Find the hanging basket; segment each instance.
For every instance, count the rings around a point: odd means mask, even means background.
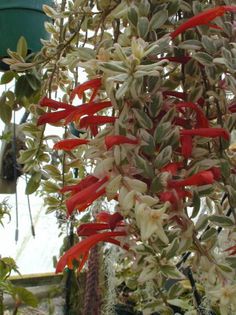
[[[20,37],[24,36],[27,42],[28,46],[30,52],[36,52],[40,50],[42,45],[41,44],[40,39],[48,39],[49,35],[46,31],[44,27],[44,22],[50,19],[45,15],[42,9],[43,4],[47,5],[52,6],[54,2],[53,0],[1,0],[0,3],[0,59],[7,56],[7,49],[15,51],[17,43]]]

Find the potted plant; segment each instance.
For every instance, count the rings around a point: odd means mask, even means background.
[[[38,52],[41,48],[41,44],[40,39],[47,39],[49,35],[45,30],[44,26],[44,22],[48,20],[48,18],[42,9],[43,4],[53,5],[53,0],[14,0],[10,1],[4,0],[0,2],[0,27],[1,31],[0,38],[0,58],[7,57],[7,49],[14,50],[16,49],[16,45],[20,37],[24,36],[28,44],[28,48],[30,52]],[[6,68],[2,65],[3,71]]]

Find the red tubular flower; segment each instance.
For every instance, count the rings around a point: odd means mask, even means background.
[[[90,99],[90,102],[92,102],[97,94],[98,91],[101,86],[101,78],[97,78],[88,81],[75,87],[71,93],[70,97],[70,101],[71,101],[75,98],[76,94],[80,99],[83,97],[84,90],[85,91],[89,89],[93,89],[93,93]]]
[[[167,202],[167,201],[171,203],[174,210],[176,210],[178,209],[180,204],[184,198],[188,197],[191,198],[192,196],[191,192],[181,189],[177,188],[177,189],[167,191],[159,193],[159,197],[162,202]]]
[[[64,150],[69,151],[79,146],[84,144],[88,144],[89,142],[89,140],[85,139],[64,139],[66,140],[62,140],[54,144],[53,149],[58,150]]]
[[[45,107],[49,107],[55,109],[72,109],[76,108],[72,105],[65,103],[53,100],[46,97],[42,98],[39,104],[41,105],[39,106]]]
[[[119,135],[115,135],[113,136],[106,136],[105,139],[105,144],[108,150],[114,146],[114,145],[127,144],[134,144],[134,145],[139,143],[139,139],[132,139],[125,136]]]
[[[191,157],[192,153],[193,145],[192,136],[186,135],[181,135],[180,139],[181,145],[181,153],[184,158],[187,159],[190,157]]]
[[[64,106],[65,109],[60,111],[54,112],[46,113],[40,116],[37,124],[40,125],[44,124],[49,123],[53,124],[65,119],[64,125],[65,123],[65,125],[73,121],[78,120],[81,116],[88,115],[92,115],[103,109],[113,106],[112,105],[110,101],[105,101],[107,102],[95,103],[86,103],[79,106],[73,106],[68,104],[56,102],[60,104],[68,105],[68,107]],[[55,101],[50,100],[53,102],[52,105],[53,108],[56,108],[56,103],[54,104]],[[61,108],[63,107],[59,107],[57,108]],[[49,105],[44,105],[47,106]]]
[[[73,260],[77,260],[79,263],[79,271],[82,269],[88,257],[89,252],[91,248],[100,242],[103,241],[114,243],[112,238],[114,237],[121,236],[125,236],[127,235],[126,231],[115,231],[111,232],[106,232],[98,234],[92,235],[81,241],[77,244],[69,249],[60,259],[57,264],[56,271],[56,273],[61,272],[62,272],[64,268],[67,265],[71,270],[73,267]]]
[[[99,197],[105,193],[105,189],[102,189],[102,187],[107,180],[108,182],[108,176],[105,176],[104,178],[94,183],[80,191],[76,193],[66,200],[66,204],[68,212],[70,216],[75,209],[79,209],[81,211],[83,210],[95,200]]]
[[[214,181],[219,179],[220,175],[220,169],[216,167],[210,169],[209,170],[201,171],[185,179],[181,180],[170,180],[168,183],[168,187],[171,188],[177,189],[186,186],[199,186],[213,184]]]
[[[169,163],[165,166],[160,169],[161,172],[168,172],[172,174],[173,175],[175,175],[179,169],[181,169],[183,166],[183,162],[172,162],[174,163]]]
[[[230,135],[228,131],[226,129],[222,128],[200,128],[196,129],[186,130],[181,130],[180,133],[183,136],[198,136],[210,138],[221,137],[228,141],[230,139]]]
[[[175,105],[177,109],[184,108],[189,108],[195,111],[197,116],[197,122],[196,127],[199,128],[207,128],[209,127],[209,123],[208,120],[205,115],[202,109],[197,105],[191,102],[182,102],[175,104]]]
[[[94,223],[89,223],[81,224],[77,229],[77,234],[80,236],[84,236],[91,235],[99,231],[107,229],[114,230],[117,226],[121,227],[125,225],[123,224],[125,223],[121,222],[123,220],[123,216],[117,212],[116,212],[113,214],[106,213],[107,215],[108,216],[104,219],[107,221],[103,222]]]
[[[108,123],[114,123],[116,121],[117,117],[104,116],[100,116],[99,115],[95,116],[86,116],[81,118],[80,121],[79,126],[80,124],[80,128],[87,128],[92,125],[99,126],[97,125],[102,125]]]
[[[37,122],[37,126],[42,125],[47,123],[52,124],[56,123],[64,119],[73,112],[74,112],[75,108],[74,106],[73,109],[66,109],[61,111],[53,112],[46,113],[40,116]]]
[[[76,207],[76,209],[80,212],[84,211],[85,210],[97,199],[102,196],[106,193],[106,189],[104,188],[102,188],[100,189],[88,197],[86,201],[84,202],[79,203]],[[68,215],[70,215],[69,212]]]
[[[92,175],[88,175],[88,176],[81,180],[78,184],[74,185],[68,185],[63,187],[60,191],[62,193],[68,192],[71,191],[73,193],[78,192],[84,189],[97,182],[98,182],[99,179],[96,177]]]
[[[93,103],[95,102],[87,103],[83,104],[75,108],[77,109],[69,114],[66,118],[65,123],[66,124],[70,123],[70,122],[78,120],[81,117],[85,115],[92,115],[98,112],[99,111],[112,106],[111,102],[109,101],[103,101],[105,102]]]
[[[202,25],[207,25],[213,20],[218,17],[222,16],[224,14],[229,11],[232,12],[236,12],[236,6],[217,6],[219,7],[212,8],[204,11],[189,19],[181,25],[173,32],[170,34],[172,38],[173,39],[188,29],[191,28]]]
[[[109,227],[108,223],[97,223],[91,222],[93,223],[86,223],[82,224],[77,228],[77,232],[78,236],[87,236],[92,235],[98,232],[99,231],[105,230],[109,229]]]

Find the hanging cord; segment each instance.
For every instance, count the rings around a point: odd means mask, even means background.
[[[29,195],[27,195],[27,201],[29,214],[31,227],[31,233],[34,238],[35,236],[35,229],[32,216],[32,212],[31,208]],[[27,179],[27,175],[25,175],[25,176],[26,186],[28,182]]]
[[[16,222],[15,237],[15,241],[17,244],[19,237],[19,219],[18,206],[18,202],[17,183],[17,165],[16,156],[17,152],[16,145],[16,125],[15,110],[13,110],[13,139],[12,143],[13,157],[14,178],[15,184],[15,206]]]

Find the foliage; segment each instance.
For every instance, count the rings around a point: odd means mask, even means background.
[[[235,269],[235,144],[229,138],[235,127],[235,28],[234,17],[236,8],[231,1],[185,1],[181,0],[103,1],[76,0],[63,2],[60,8],[43,7],[46,13],[55,23],[46,23],[46,29],[52,36],[51,41],[43,41],[44,46],[41,53],[28,61],[20,44],[16,53],[10,52],[11,59],[7,59],[20,87],[29,84],[34,93],[16,96],[32,115],[32,121],[24,125],[23,129],[27,135],[27,149],[21,153],[20,162],[32,176],[26,193],[35,191],[42,180],[48,211],[60,210],[63,219],[89,208],[95,200],[102,197],[111,202],[110,213],[104,213],[102,208],[97,211],[94,222],[80,224],[77,235],[85,237],[62,256],[57,266],[59,272],[67,265],[72,269],[74,262],[81,269],[87,260],[90,249],[99,242],[109,242],[123,247],[127,252],[121,252],[116,266],[118,278],[131,290],[136,309],[148,314],[155,311],[161,314],[173,314],[175,307],[184,314],[234,314],[236,306],[234,297],[236,288]],[[58,126],[65,126],[63,139],[59,141],[58,135],[49,137],[43,136],[46,123]],[[59,101],[55,101],[52,92],[60,89],[64,94]],[[89,81],[78,85],[83,68]],[[54,151],[47,145],[52,140],[55,144]],[[78,102],[79,97],[84,104],[75,107]],[[78,178],[72,176],[75,168]],[[38,81],[36,73],[40,74]]]
[[[8,279],[12,272],[13,271],[18,272],[18,269],[13,259],[9,257],[2,257],[4,258],[0,258],[0,286],[1,300],[0,302],[1,314],[3,314],[3,294],[9,294],[13,299],[15,303],[14,312],[15,315],[20,305],[25,304],[30,306],[35,307],[39,304],[36,298],[31,292],[26,289],[25,288],[13,285],[9,279]]]

